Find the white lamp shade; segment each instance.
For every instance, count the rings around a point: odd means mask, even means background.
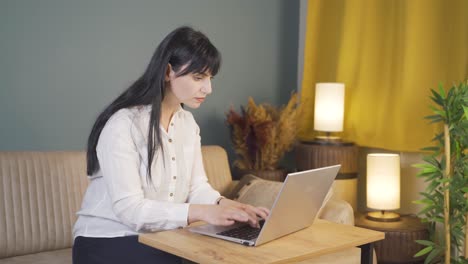
[[[343,131],[344,106],[345,86],[343,83],[316,83],[315,99],[314,122],[314,128],[316,131],[337,132]]]
[[[367,154],[367,207],[378,210],[394,210],[400,208],[400,158],[398,154],[379,154],[376,153],[372,154]]]

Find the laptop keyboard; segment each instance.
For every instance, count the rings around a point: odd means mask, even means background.
[[[245,225],[217,233],[217,235],[219,235],[231,237],[246,240],[252,240],[257,238],[265,221],[266,220],[261,220],[260,222],[259,220],[260,228],[256,228],[252,227],[249,225]]]

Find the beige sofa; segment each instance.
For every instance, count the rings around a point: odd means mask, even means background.
[[[1,193],[0,212],[0,232],[2,236],[0,243],[0,263],[35,263],[40,264],[71,263],[72,228],[76,218],[75,214],[81,204],[82,197],[87,185],[85,152],[0,152],[0,189]],[[231,181],[231,175],[226,153],[220,146],[202,146],[205,169],[213,187],[225,195],[229,195],[238,182]],[[332,198],[322,211],[322,217],[332,221],[353,224],[352,209],[350,205],[342,201],[337,201]],[[335,262],[341,257],[347,259],[346,263],[352,263],[348,256],[353,255],[357,256],[356,249],[352,249],[348,252],[345,252],[339,256],[327,257]],[[319,261],[314,263],[332,263]]]

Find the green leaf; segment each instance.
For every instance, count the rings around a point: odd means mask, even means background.
[[[435,244],[434,242],[426,240],[415,240],[415,242],[421,245],[428,246],[434,246]]]
[[[427,187],[427,191],[429,192],[433,192],[439,185],[440,184],[436,181],[432,181]]]
[[[443,139],[443,133],[439,133],[437,134],[436,134],[432,140],[433,141],[437,141]],[[441,147],[443,147],[442,145]]]
[[[441,118],[440,117],[439,115],[427,115],[429,116],[424,116],[424,119],[429,119],[429,120]]]
[[[425,156],[424,155],[423,160],[437,168],[439,168],[439,164],[440,165],[436,158],[432,156]]]
[[[425,207],[420,211],[421,214],[425,214],[429,212],[430,211],[434,210],[434,206],[433,205],[429,205]]]
[[[440,97],[444,99],[446,98],[445,91],[441,82],[439,85],[439,93]]]
[[[428,199],[433,200],[434,198],[434,196],[430,194],[422,192],[420,194]]]
[[[430,147],[425,147],[420,149],[423,151],[439,152],[440,150],[440,148],[436,146],[432,146]]]
[[[423,169],[422,168],[422,173],[431,173],[439,171],[439,169],[431,165],[429,166],[431,167],[427,167]]]
[[[420,199],[422,200],[417,200],[413,201],[413,203],[418,204],[424,204],[433,205],[434,203],[434,201],[429,199]]]
[[[441,118],[438,119],[434,119],[429,122],[429,124],[432,124],[442,122],[445,120]]]
[[[424,264],[429,263],[443,251],[439,248],[437,248],[432,251],[431,252],[426,258]]]
[[[425,248],[415,254],[414,257],[419,257],[424,255],[428,253],[433,250],[433,247],[431,246],[429,246]]]
[[[435,113],[444,120],[448,119],[447,118],[447,114],[446,112],[442,110],[432,109],[434,113]]]
[[[443,101],[444,101],[443,99],[437,92],[432,89],[431,90],[433,97],[430,98],[437,104],[441,106],[443,105]]]
[[[439,122],[443,121],[443,118],[439,115],[430,115],[432,116],[427,116],[423,118],[430,120],[429,124],[430,122],[430,124]]]
[[[425,168],[430,166],[429,164],[423,163],[420,163],[416,164],[411,165],[416,168]]]
[[[448,178],[443,178],[436,180],[440,183],[448,183],[452,180]]]

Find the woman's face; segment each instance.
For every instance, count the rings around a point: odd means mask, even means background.
[[[177,77],[176,72],[173,71],[171,67],[167,67],[169,72],[166,76],[166,79],[169,83],[169,90],[172,95],[177,99],[179,105],[181,103],[191,108],[198,108],[205,99],[208,94],[211,94],[212,90],[211,83],[212,76],[208,73],[191,73],[181,76]],[[183,66],[180,71],[181,71],[187,66]]]

